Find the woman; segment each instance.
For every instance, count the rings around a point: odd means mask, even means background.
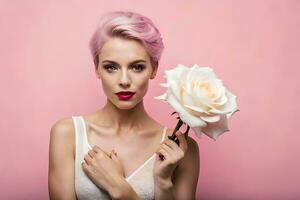
[[[51,199],[131,199],[195,199],[195,195],[199,171],[199,150],[196,142],[190,136],[186,141],[180,130],[176,134],[180,142],[179,146],[167,137],[172,131],[163,126],[148,115],[143,104],[143,98],[147,92],[149,79],[154,79],[163,47],[162,39],[158,30],[150,19],[137,13],[117,11],[105,14],[102,19],[90,42],[90,47],[94,60],[96,76],[101,80],[103,89],[107,97],[106,105],[93,113],[83,116],[75,116],[58,120],[52,127],[51,131],[49,151],[49,194]]]

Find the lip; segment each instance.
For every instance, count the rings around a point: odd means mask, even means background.
[[[117,93],[116,94],[120,95],[118,94],[123,95],[131,95],[135,94],[135,92],[127,91],[121,91]]]
[[[120,100],[129,100],[135,93],[134,92],[126,91],[122,91],[117,93],[116,94]]]

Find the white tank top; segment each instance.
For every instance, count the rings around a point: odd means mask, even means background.
[[[96,186],[83,171],[81,163],[84,159],[84,155],[88,153],[88,152],[91,147],[88,141],[85,121],[82,116],[74,116],[72,117],[75,129],[76,154],[75,157],[75,189],[76,195],[78,200],[107,200],[111,199],[107,192]],[[156,154],[155,152],[152,156],[139,167],[129,176],[125,178],[126,180],[131,186],[141,199],[148,200],[154,200],[154,191],[153,168]],[[164,127],[161,142],[164,141],[165,134],[168,127]]]

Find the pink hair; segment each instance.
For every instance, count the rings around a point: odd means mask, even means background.
[[[115,36],[127,39],[134,39],[141,42],[144,46],[150,57],[151,63],[158,65],[164,46],[162,40],[161,35],[159,31],[150,19],[138,13],[133,12],[116,11],[107,13],[101,18],[96,30],[92,36],[89,44],[91,52],[96,69],[97,69],[99,62],[99,55],[102,47],[105,42],[110,38]]]

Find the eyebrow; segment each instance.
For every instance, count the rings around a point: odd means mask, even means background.
[[[146,64],[146,61],[142,59],[137,59],[139,60],[131,61],[133,62],[129,63],[130,65],[133,64],[140,62],[145,62]],[[102,63],[106,62],[110,62],[118,65],[118,63],[114,61],[110,60],[105,60],[103,61],[102,62]]]

